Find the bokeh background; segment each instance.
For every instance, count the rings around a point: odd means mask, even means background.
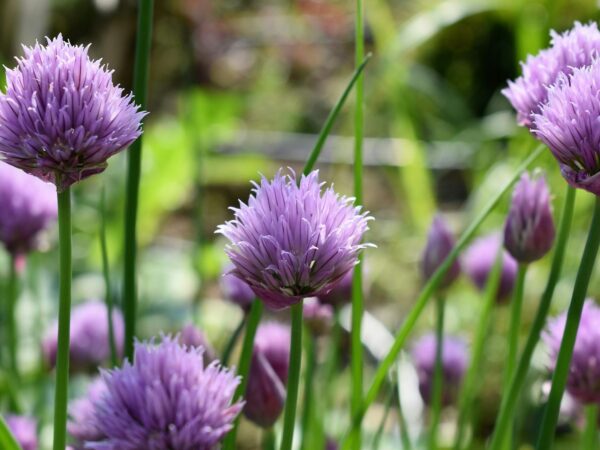
[[[251,184],[261,173],[270,176],[281,166],[300,170],[323,123],[353,73],[354,3],[336,0],[157,0],[151,60],[149,111],[144,139],[140,216],[140,337],[176,330],[191,319],[200,324],[216,347],[220,349],[242,316],[236,307],[222,301],[218,280],[226,260],[223,239],[214,234],[217,225],[232,217],[228,207],[247,197]],[[367,0],[366,4],[367,48],[374,55],[366,70],[365,206],[375,218],[368,239],[379,247],[368,251],[365,258],[367,284],[366,309],[372,317],[364,333],[370,356],[367,379],[377,356],[385,349],[387,333],[396,331],[422,284],[417,266],[433,213],[440,209],[458,234],[536,144],[526,131],[516,126],[513,112],[499,91],[519,73],[519,60],[549,43],[549,29],[566,30],[576,20],[584,22],[598,18],[598,5],[595,1],[536,0]],[[115,69],[114,78],[127,89],[131,86],[137,3],[132,0],[1,0],[0,5],[0,62],[11,68],[21,46],[60,33],[74,43],[91,43],[90,53]],[[125,155],[114,157],[107,172],[75,188],[74,301],[103,297],[99,241],[100,193],[105,188],[107,197],[108,241],[114,289],[118,299],[121,271]],[[39,366],[40,337],[56,314],[56,238],[51,232],[47,240],[48,252],[32,255],[19,310],[23,365],[28,367],[39,416],[49,418],[52,391]],[[476,435],[489,434],[499,401],[508,309],[500,306],[495,312],[477,406],[480,412]],[[352,96],[335,126],[318,166],[323,179],[334,183],[339,192],[352,194]],[[471,340],[481,305],[481,296],[465,278],[448,293],[447,329]],[[552,310],[563,311],[568,301],[590,211],[591,196],[580,193],[563,278],[557,289]],[[540,374],[545,374],[545,352],[540,347],[522,403],[522,439],[531,441],[540,413]],[[347,424],[348,373],[341,371],[338,382],[328,387],[337,405],[326,417],[326,429],[335,437]],[[531,269],[524,306],[523,335],[527,331],[547,275],[548,256]],[[537,164],[547,172],[554,198],[554,210],[560,212],[565,186],[551,157],[547,154]],[[483,232],[500,231],[509,198],[484,224]],[[394,449],[398,419],[393,413],[388,420],[383,444]],[[383,405],[374,406],[365,423],[367,434],[375,432]],[[419,324],[417,335],[433,327],[433,311],[428,311]],[[258,444],[257,434],[248,424],[243,430],[249,449]],[[418,398],[407,413],[418,424],[420,413]],[[591,295],[600,294],[600,276],[592,280]],[[571,448],[569,427],[565,427],[561,445]],[[8,266],[2,254],[2,271]]]

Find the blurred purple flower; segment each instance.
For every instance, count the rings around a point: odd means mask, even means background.
[[[248,384],[246,394],[246,404],[244,408],[244,414],[251,421],[264,428],[270,428],[276,421],[282,412],[285,402],[289,363],[291,332],[288,326],[273,322],[269,322],[259,326],[255,339],[254,348],[250,371],[248,377]]]
[[[427,243],[422,256],[421,267],[423,277],[426,281],[432,276],[450,253],[455,245],[455,240],[446,223],[440,215],[436,215],[433,220],[428,236]],[[460,274],[460,264],[458,260],[455,260],[447,272],[439,288],[444,288],[449,286],[457,279]]]
[[[192,324],[191,323],[184,326],[178,336],[180,345],[191,347],[204,348],[203,355],[205,366],[217,359],[215,351],[209,343],[202,331]]]
[[[534,114],[534,132],[538,138],[548,146],[559,164],[562,175],[572,187],[584,189],[596,195],[600,195],[600,129],[597,125],[600,118],[600,102],[598,98],[600,91],[600,60],[596,60],[591,66],[573,70],[573,74],[569,78],[562,76],[557,83],[548,89],[548,101],[542,108],[540,114]]]
[[[352,298],[353,275],[354,271],[353,268],[341,277],[339,281],[329,292],[321,294],[318,297],[321,302],[322,303],[331,305],[335,307],[339,307],[350,302]]]
[[[553,246],[555,235],[555,231],[550,202],[550,192],[543,176],[533,179],[525,172],[514,190],[511,207],[505,224],[504,235],[504,244],[509,253],[519,262],[528,263],[535,261],[543,257]]]
[[[256,296],[248,284],[237,276],[230,274],[231,271],[234,270],[234,266],[230,264],[224,268],[220,281],[220,287],[225,299],[240,306],[244,311],[248,311]]]
[[[0,155],[6,162],[46,181],[54,183],[59,191],[91,175],[102,172],[106,167],[108,158],[131,144],[141,133],[141,121],[145,113],[138,110],[131,95],[123,96],[123,89],[113,86],[112,73],[98,61],[92,61],[88,55],[88,47],[70,45],[60,35],[53,39],[47,38],[47,44],[24,48],[24,57],[17,59],[17,67],[6,71],[6,93],[0,93]]]
[[[600,402],[600,366],[598,362],[600,358],[600,308],[591,300],[587,300],[584,305],[578,330],[567,381],[567,390],[574,398],[583,403],[587,404]],[[564,332],[567,314],[564,313],[549,321],[547,328],[543,335],[543,339],[549,350],[551,362],[550,369],[554,370]]]
[[[231,428],[232,422],[243,407],[243,403],[232,404],[233,395],[240,381],[235,375],[215,362],[205,367],[202,360],[202,348],[181,346],[173,337],[163,337],[161,344],[147,343],[136,343],[134,363],[125,362],[122,368],[102,372],[102,378],[106,386],[106,391],[94,405],[93,413],[85,426],[91,430],[98,430],[103,437],[85,442],[85,448],[95,450],[213,450]]]
[[[308,328],[314,335],[318,336],[326,334],[331,328],[333,324],[333,319],[334,311],[332,305],[321,303],[319,299],[315,297],[304,300],[303,313],[304,320]]]
[[[37,431],[37,423],[33,418],[25,416],[7,415],[9,416],[5,416],[5,422],[22,450],[37,450],[38,446]]]
[[[87,441],[100,441],[104,436],[97,423],[94,418],[95,410],[96,405],[100,403],[103,397],[107,392],[107,388],[102,378],[97,378],[89,384],[85,396],[72,401],[69,407],[69,421],[67,425],[67,430],[69,434],[75,441],[74,446],[74,450],[83,450]]]
[[[533,126],[532,114],[540,112],[540,108],[546,101],[548,97],[547,88],[558,80],[561,74],[570,75],[574,69],[590,65],[600,51],[600,33],[595,22],[585,25],[575,21],[574,28],[562,34],[551,31],[551,47],[540,52],[535,56],[528,56],[526,62],[522,64],[523,75],[514,81],[509,81],[509,86],[502,91],[516,110],[519,124],[529,127]]]
[[[0,217],[0,240],[12,255],[21,255],[38,248],[40,234],[54,222],[57,216],[57,200],[55,187],[48,183],[43,182],[24,172],[0,161],[0,203],[2,210]]]
[[[76,306],[71,311],[70,338],[70,368],[74,371],[87,371],[95,369],[109,359],[110,351],[107,310],[106,306],[102,301],[92,300]],[[57,353],[58,325],[56,321],[46,335],[42,343],[42,348],[45,359],[51,368],[55,366]],[[115,308],[112,312],[114,337],[118,355],[123,355],[124,323],[121,312]]]
[[[451,404],[456,400],[468,362],[469,355],[466,344],[461,338],[450,336],[444,336],[442,343],[442,361],[443,385],[442,404],[447,405]],[[426,404],[430,404],[433,384],[437,344],[435,334],[427,334],[419,339],[413,346],[411,354],[418,374],[419,382],[419,389],[422,397]]]
[[[270,182],[264,176],[259,184],[255,184],[247,205],[241,202],[239,208],[233,208],[235,219],[219,226],[217,232],[223,234],[231,243],[225,250],[235,266],[232,274],[247,282],[259,298],[273,309],[283,309],[301,301],[305,298],[328,293],[342,277],[357,264],[359,252],[371,244],[360,244],[370,217],[358,207],[353,206],[353,199],[339,196],[331,187],[322,192],[323,183],[318,182],[318,170],[301,177],[299,186],[294,172],[284,176],[280,170]]]
[[[500,236],[496,234],[492,234],[478,239],[467,249],[463,258],[463,266],[466,272],[472,280],[479,290],[484,290],[487,282],[488,277],[493,268],[498,252],[502,247],[502,242]],[[517,268],[517,263],[509,253],[502,249],[501,275],[497,295],[497,300],[501,301],[507,298],[512,292],[516,276]]]

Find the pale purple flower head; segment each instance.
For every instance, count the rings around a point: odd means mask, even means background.
[[[228,265],[223,271],[220,281],[220,287],[225,299],[241,307],[244,311],[248,311],[256,296],[248,284],[237,276],[230,273],[234,269],[234,265]]]
[[[553,246],[555,235],[555,228],[551,209],[549,189],[543,176],[532,178],[525,172],[514,190],[511,207],[505,223],[504,236],[504,244],[509,253],[518,261],[524,263],[530,263],[543,257]]]
[[[37,423],[33,418],[25,416],[8,415],[4,418],[7,425],[22,450],[37,450],[38,446],[37,431]]]
[[[575,399],[586,404],[600,402],[600,308],[591,300],[587,300],[584,305],[574,347],[573,355],[571,360],[567,382],[567,390]],[[564,332],[566,320],[566,312],[549,321],[542,338],[549,350],[551,362],[550,369],[554,370]]]
[[[76,306],[71,311],[70,336],[70,368],[74,371],[93,371],[109,359],[110,355],[110,349],[107,308],[104,302],[92,300]],[[56,362],[58,334],[58,324],[56,321],[47,333],[42,343],[43,354],[49,366],[53,368]],[[123,355],[124,323],[121,312],[115,308],[112,313],[114,337],[118,355]]]
[[[303,313],[304,321],[310,331],[316,336],[324,335],[330,330],[333,324],[334,309],[331,305],[323,303],[316,297],[305,299],[303,307]]]
[[[466,344],[461,338],[453,336],[444,336],[442,342],[442,360],[443,386],[442,403],[447,406],[455,401],[468,363],[469,356]],[[426,404],[430,404],[432,391],[436,356],[437,343],[435,334],[427,334],[419,339],[413,346],[411,354],[416,368],[419,380],[419,389],[422,397]]]
[[[497,300],[500,301],[507,299],[512,292],[516,276],[518,265],[512,256],[507,252],[502,247],[502,241],[499,235],[493,234],[478,239],[469,247],[465,253],[463,260],[463,266],[465,271],[479,290],[484,290],[489,276],[494,266],[498,252],[502,248],[501,272],[499,285],[497,295]]]
[[[201,347],[204,349],[203,353],[204,363],[206,365],[217,359],[215,351],[206,338],[204,334],[201,330],[191,323],[189,323],[183,327],[178,335],[180,344],[187,347]]]
[[[0,161],[0,240],[12,255],[21,255],[38,248],[40,234],[54,222],[57,216],[57,202],[56,191],[53,185],[43,182],[24,172]]]
[[[70,436],[75,440],[73,449],[82,450],[85,448],[85,442],[102,440],[104,436],[95,419],[95,407],[100,402],[107,391],[106,384],[101,377],[97,378],[88,385],[86,395],[71,402],[69,406],[69,420],[67,426],[67,430]]]
[[[248,377],[248,385],[246,393],[246,404],[244,408],[244,415],[251,421],[264,428],[270,428],[276,422],[284,407],[286,395],[286,387],[288,376],[291,334],[289,326],[273,322],[269,322],[259,326],[256,334],[250,371]]]
[[[322,190],[324,183],[319,182],[317,170],[302,176],[298,184],[295,174],[283,175],[280,170],[271,182],[263,177],[260,184],[256,184],[247,204],[240,202],[240,208],[233,208],[235,219],[220,226],[217,232],[223,234],[231,243],[226,250],[235,267],[232,274],[247,282],[259,298],[273,309],[283,309],[301,301],[305,298],[328,293],[342,277],[357,264],[359,252],[370,244],[361,244],[362,236],[368,228],[367,223],[371,218],[359,207],[353,206],[353,199],[339,196],[332,187]]]
[[[540,51],[536,56],[528,56],[526,62],[522,64],[523,75],[514,81],[509,81],[509,86],[502,91],[516,110],[519,124],[531,128],[533,124],[532,114],[539,113],[542,105],[546,102],[548,95],[547,88],[555,83],[562,74],[569,76],[574,69],[590,65],[600,51],[600,33],[595,22],[585,25],[575,21],[574,28],[562,34],[552,31],[551,48]]]
[[[24,47],[24,57],[17,59],[17,67],[6,71],[6,93],[0,93],[0,157],[8,163],[44,180],[54,183],[59,191],[91,175],[102,172],[106,167],[108,158],[131,144],[141,133],[141,121],[145,113],[139,111],[131,95],[124,95],[123,90],[112,83],[112,72],[99,62],[89,59],[88,47],[70,45],[60,35],[52,40],[48,38],[46,46],[37,44],[33,47]]]
[[[598,124],[600,120],[600,60],[595,60],[591,66],[575,69],[570,77],[561,76],[558,82],[548,90],[548,101],[542,108],[540,114],[534,114],[534,132],[538,138],[548,146],[559,164],[562,175],[572,187],[584,189],[596,195],[600,195],[600,128]]]
[[[455,245],[455,240],[446,223],[440,215],[436,215],[429,230],[427,243],[422,256],[421,267],[423,277],[426,281],[432,276],[450,253]],[[460,264],[458,260],[455,260],[447,272],[440,286],[442,288],[448,287],[457,279],[460,274]]]
[[[86,427],[99,432],[100,438],[85,440],[85,448],[95,450],[213,450],[231,428],[233,421],[243,407],[243,403],[231,403],[234,393],[240,381],[238,377],[215,362],[205,367],[202,356],[203,348],[181,346],[175,338],[163,337],[161,344],[147,343],[136,343],[134,363],[125,362],[122,368],[102,372],[106,390],[95,403]]]

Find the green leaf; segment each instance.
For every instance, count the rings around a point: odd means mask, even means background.
[[[0,416],[0,447],[4,450],[22,450],[20,446],[11,432],[2,416]]]

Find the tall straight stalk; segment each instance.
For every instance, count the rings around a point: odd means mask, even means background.
[[[585,417],[586,421],[585,426],[582,443],[581,450],[596,450],[598,447],[598,404],[593,403],[585,406]]]
[[[429,437],[429,449],[434,450],[437,448],[437,434],[441,414],[442,404],[443,382],[443,368],[442,364],[443,358],[443,348],[445,305],[445,300],[440,295],[436,300],[436,350],[434,372],[432,392],[431,415],[431,419]]]
[[[572,221],[576,190],[568,185],[567,190],[557,234],[556,244],[549,276],[525,345],[517,367],[511,378],[509,388],[505,390],[492,439],[489,446],[489,450],[499,450],[509,427],[520,391],[523,387],[532,356],[539,339],[548,314],[554,291],[562,269],[566,245],[570,231]]]
[[[311,418],[313,413],[314,403],[314,392],[313,385],[317,359],[316,348],[316,337],[309,333],[305,340],[306,366],[304,376],[304,396],[302,422],[302,443],[300,449],[303,450],[311,450],[308,446],[309,439],[311,435],[309,432],[311,424]]]
[[[56,380],[54,414],[54,433],[53,450],[64,450],[66,446],[66,429],[68,394],[69,368],[70,324],[71,294],[72,262],[71,233],[71,210],[70,187],[58,193],[59,254],[59,306],[58,329],[58,341],[56,367]]]
[[[124,248],[124,265],[123,296],[122,300],[125,325],[125,333],[124,354],[127,359],[133,360],[134,339],[136,330],[137,292],[136,280],[137,240],[137,217],[141,164],[142,137],[140,136],[131,146],[128,153],[128,168],[125,209]],[[133,91],[136,103],[140,105],[142,110],[146,109],[150,51],[152,31],[153,7],[153,0],[139,0],[134,72]]]
[[[292,450],[298,392],[302,354],[303,307],[303,302],[299,302],[291,307],[291,341],[289,365],[289,371],[285,406],[283,431],[280,450]]]
[[[553,376],[552,386],[545,410],[541,428],[537,443],[536,450],[549,450],[552,446],[562,398],[566,383],[578,328],[589,283],[600,244],[600,198],[596,197],[593,217],[584,251],[578,271],[568,313],[563,336]]]
[[[16,305],[18,298],[18,277],[16,264],[17,264],[15,255],[11,255],[9,263],[9,269],[7,289],[6,318],[6,335],[9,357],[9,366],[12,376],[18,377],[18,350],[16,318]]]
[[[108,334],[111,362],[112,367],[116,367],[118,363],[117,358],[117,353],[114,333],[113,314],[113,303],[112,290],[110,276],[110,270],[107,247],[106,236],[106,224],[105,193],[105,188],[103,187],[101,192],[100,207],[100,244],[102,264],[103,275],[105,287],[105,302],[107,310],[107,317],[109,336]]]

